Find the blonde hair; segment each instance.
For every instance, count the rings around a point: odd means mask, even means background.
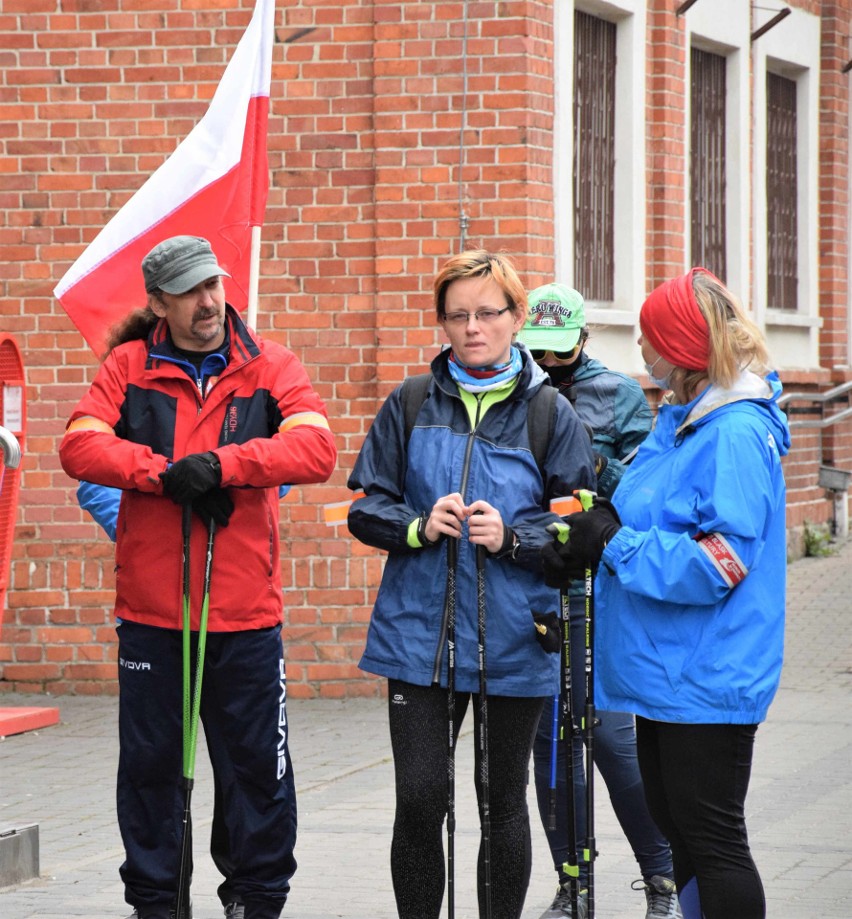
[[[511,260],[504,254],[492,254],[482,249],[462,252],[449,258],[434,281],[434,303],[437,317],[440,321],[445,315],[445,304],[447,288],[456,280],[484,277],[491,277],[503,291],[506,303],[514,315],[520,313],[525,320],[528,312],[527,293]]]
[[[771,360],[763,334],[756,324],[749,319],[738,300],[720,281],[706,272],[698,271],[693,274],[693,288],[698,306],[707,323],[709,331],[709,359],[706,371],[691,371],[678,368],[683,375],[681,380],[684,390],[691,394],[699,382],[706,378],[712,383],[728,389],[732,386],[742,370],[748,369],[762,377],[771,370]]]

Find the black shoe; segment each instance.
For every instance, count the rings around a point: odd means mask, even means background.
[[[225,906],[224,914],[227,919],[245,919],[245,908],[244,904],[237,902],[232,902]]]

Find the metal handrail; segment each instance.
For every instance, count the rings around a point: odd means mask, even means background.
[[[782,394],[777,403],[780,408],[793,401],[808,401],[816,405],[821,405],[834,399],[852,390],[852,379],[822,393],[794,392]],[[828,417],[810,420],[802,420],[789,422],[789,428],[816,428],[825,429],[852,416],[852,406]]]
[[[6,467],[14,469],[20,464],[21,456],[21,451],[19,443],[14,434],[0,424],[0,443],[2,443],[2,449],[4,465]]]
[[[827,418],[816,420],[804,420],[789,422],[788,425],[791,429],[796,428],[827,428],[838,422],[852,417],[852,406]]]
[[[810,401],[816,403],[823,403],[831,400],[840,395],[852,390],[852,380],[850,380],[822,393],[797,392],[783,393],[776,404],[780,407],[791,401]]]

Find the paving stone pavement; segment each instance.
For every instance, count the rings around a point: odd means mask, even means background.
[[[848,542],[834,557],[800,559],[788,568],[787,653],[781,688],[766,723],[758,731],[752,784],[747,807],[752,847],[763,876],[771,919],[849,919],[852,915],[852,641],[852,542]],[[0,829],[38,823],[40,835],[41,878],[0,892],[0,915],[5,919],[79,918],[114,919],[128,915],[117,870],[123,854],[114,816],[114,778],[117,760],[116,699],[96,697],[59,697],[44,701],[60,707],[60,725],[0,740]],[[384,700],[291,700],[288,710],[299,800],[298,870],[284,915],[296,919],[391,919],[396,916],[388,866],[393,810],[393,777]],[[599,779],[596,812],[599,858],[596,871],[598,919],[643,919],[644,895],[629,888],[639,872],[615,820]],[[476,917],[474,882],[478,823],[473,792],[473,739],[467,722],[458,747],[457,785],[458,799],[456,914],[459,919]],[[196,847],[193,892],[195,919],[211,919],[222,915],[215,891],[220,879],[205,850],[211,817],[212,781],[206,757],[200,749],[193,803]],[[536,919],[552,899],[554,884],[544,835],[538,822],[531,788],[534,868],[523,919]],[[0,695],[2,705],[38,705],[40,697]]]

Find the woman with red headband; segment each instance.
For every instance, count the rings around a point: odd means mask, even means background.
[[[671,844],[678,893],[685,919],[764,919],[764,890],[749,848],[744,813],[755,734],[778,688],[783,654],[786,548],[785,487],[780,459],[789,449],[789,429],[777,402],[782,386],[771,368],[763,336],[721,281],[700,267],[655,288],[641,308],[639,341],[649,378],[669,393],[660,407],[656,426],[622,479],[611,503],[599,498],[591,510],[566,519],[568,529],[542,551],[549,584],[560,585],[580,576],[586,564],[599,565],[596,583],[596,702],[601,709],[635,713],[638,756],[650,812]]]

